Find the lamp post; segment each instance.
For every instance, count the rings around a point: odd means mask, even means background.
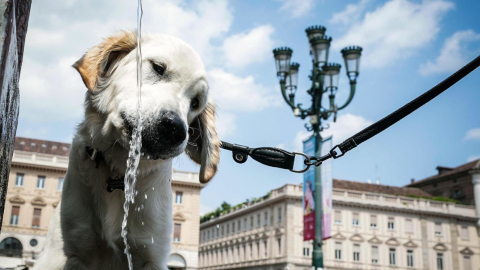
[[[324,128],[321,121],[326,120],[333,115],[334,123],[338,111],[345,108],[351,101],[355,93],[356,85],[356,79],[359,74],[359,65],[362,48],[357,46],[346,47],[341,52],[345,61],[346,72],[350,82],[350,93],[348,99],[339,107],[335,101],[335,96],[338,90],[339,76],[341,65],[336,63],[328,63],[329,50],[332,39],[325,35],[326,28],[322,26],[313,26],[306,29],[307,37],[309,41],[313,67],[312,68],[310,78],[312,85],[306,92],[311,96],[311,104],[309,108],[302,108],[302,104],[295,104],[295,96],[297,88],[299,64],[290,62],[293,50],[287,47],[278,48],[273,50],[276,65],[277,75],[279,79],[282,94],[286,102],[291,108],[295,116],[299,117],[302,119],[309,117],[310,124],[305,124],[306,129],[313,132],[313,136],[315,136],[315,155],[321,156],[321,146],[322,140],[320,133]],[[315,269],[323,267],[322,236],[322,197],[321,174],[320,167],[315,167],[315,233],[312,263]],[[328,94],[329,101],[326,109],[322,104],[322,100],[323,94]]]

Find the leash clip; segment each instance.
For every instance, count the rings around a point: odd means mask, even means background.
[[[290,169],[291,172],[298,173],[303,173],[309,170],[309,169],[312,164],[310,163],[311,161],[310,157],[303,153],[299,152],[293,152],[294,155],[300,155],[304,157],[305,158],[304,163],[307,166],[302,170],[298,170]]]

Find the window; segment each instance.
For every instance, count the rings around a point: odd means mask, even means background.
[[[177,191],[175,195],[175,204],[182,204],[183,202],[183,192]]]
[[[352,224],[354,226],[359,226],[359,213],[353,213]]]
[[[388,220],[388,230],[391,230],[389,231],[395,230],[395,226],[394,219],[393,217],[389,217]]]
[[[303,256],[309,256],[309,250],[310,252],[309,248],[303,248]]]
[[[239,219],[238,224],[238,230],[240,233],[241,229],[241,222]]]
[[[35,207],[33,214],[32,224],[32,228],[39,228],[40,226],[41,210],[42,209],[36,208]]]
[[[222,225],[221,228],[221,236],[225,235],[224,234],[224,225]]]
[[[210,240],[210,231],[207,231],[207,239]]]
[[[341,211],[335,211],[334,218],[334,224],[341,224],[342,222],[341,215]]]
[[[413,255],[414,257],[413,253],[413,250],[407,250],[407,265],[408,267],[412,267],[414,266]]]
[[[437,253],[437,268],[438,270],[442,270],[444,269],[443,264],[443,254],[441,253]]]
[[[244,231],[247,230],[247,220],[245,217],[244,222]]]
[[[58,185],[57,189],[58,191],[62,191],[63,190],[64,178],[59,178],[58,181]]]
[[[19,187],[23,187],[24,178],[24,174],[18,173],[16,175],[15,186]]]
[[[219,238],[220,229],[218,224],[217,226],[216,229],[216,238]]]
[[[257,216],[257,227],[260,227],[261,225],[261,216],[259,213]]]
[[[254,226],[254,216],[251,216],[250,219],[250,228],[252,229]]]
[[[246,251],[246,246],[244,243],[243,248],[243,260],[246,260],[246,254],[247,256]]]
[[[38,176],[37,181],[37,189],[44,189],[45,185],[45,176]]]
[[[174,233],[173,238],[174,242],[180,242],[181,236],[181,224],[177,223],[175,223],[174,226]]]
[[[396,265],[396,250],[394,248],[390,248],[389,253],[389,259],[390,265]]]
[[[360,245],[358,244],[354,244],[353,249],[353,260],[358,262],[359,260],[360,262]]]
[[[439,222],[435,222],[435,236],[441,236],[442,234],[442,224]]]
[[[281,223],[282,221],[282,208],[280,208],[282,207],[278,208],[278,223]]]
[[[405,232],[408,233],[413,233],[413,223],[411,219],[406,219],[405,222]]]
[[[281,238],[279,238],[277,239],[278,249],[278,254],[279,256],[282,255],[282,249],[281,242]]]
[[[341,242],[336,242],[335,245],[335,259],[337,260],[341,260],[342,246]]]
[[[370,228],[372,229],[376,229],[377,227],[377,216],[375,215],[371,215],[370,218]]]
[[[461,226],[460,235],[462,239],[469,239],[469,234],[468,227],[466,226]]]
[[[249,251],[250,255],[249,253],[249,259],[252,260],[253,258],[253,245],[251,242],[249,245]]]
[[[470,256],[464,256],[463,259],[463,264],[464,268],[462,269],[467,270],[472,270],[472,268]]]
[[[11,217],[10,221],[10,225],[13,225],[17,226],[18,224],[19,213],[20,207],[18,206],[12,206]]]
[[[378,264],[379,260],[379,257],[378,246],[372,246],[372,264]]]
[[[270,225],[273,226],[274,224],[274,208],[271,208],[271,209],[270,213],[271,211],[270,220]]]
[[[257,259],[261,258],[260,257],[260,242],[257,242]]]
[[[264,226],[268,226],[268,212],[265,212],[264,215]]]
[[[265,239],[264,244],[264,258],[267,258],[268,257],[267,242]]]
[[[235,222],[232,222],[232,233],[235,233]]]

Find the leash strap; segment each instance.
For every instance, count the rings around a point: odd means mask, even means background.
[[[269,147],[251,148],[250,147],[222,142],[220,147],[227,150],[232,151],[234,160],[238,163],[244,163],[250,155],[255,160],[265,165],[279,168],[288,169],[293,172],[302,173],[308,170],[310,166],[319,166],[323,161],[333,157],[335,159],[344,156],[347,152],[380,133],[410,114],[430,101],[459,81],[478,67],[480,66],[480,55],[476,58],[440,83],[394,112],[359,132],[332,148],[327,155],[321,157],[313,156],[309,157],[303,153],[289,152],[282,149]],[[293,170],[295,155],[301,155],[305,157],[304,163],[307,167],[303,170],[297,171]]]

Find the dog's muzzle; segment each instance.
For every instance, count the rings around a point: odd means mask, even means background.
[[[187,134],[187,130],[183,121],[178,114],[172,111],[162,111],[156,121],[148,125],[143,127],[142,138],[142,152],[154,159],[160,158],[165,159],[177,155],[179,151],[178,147],[186,140]]]

